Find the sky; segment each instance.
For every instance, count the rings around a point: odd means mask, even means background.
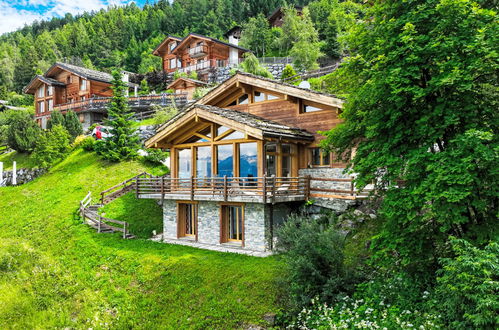
[[[29,24],[36,20],[46,20],[55,17],[63,17],[66,13],[79,14],[88,11],[97,10],[105,8],[109,5],[115,5],[126,4],[132,0],[0,0],[0,34],[13,31],[24,26],[25,24]],[[135,1],[140,7],[144,4],[146,0],[137,0]]]

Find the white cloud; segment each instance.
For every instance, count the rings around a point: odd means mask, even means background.
[[[74,15],[101,9],[106,8],[110,5],[120,5],[130,2],[125,0],[16,0],[8,1],[0,0],[0,34],[7,32],[13,31],[24,26],[25,24],[29,24],[36,20],[49,19],[55,16],[64,16],[67,12]],[[32,7],[34,10],[18,9],[13,6]],[[41,7],[47,7],[45,11],[41,13],[37,10]]]

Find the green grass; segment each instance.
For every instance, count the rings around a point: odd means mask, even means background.
[[[12,170],[13,162],[14,161],[18,162],[16,163],[17,169],[24,168],[33,168],[37,167],[34,161],[29,154],[19,153],[15,151],[12,152],[0,155],[0,162],[4,162],[4,170]]]
[[[137,237],[142,238],[150,238],[154,229],[158,233],[162,232],[163,224],[163,216],[162,209],[155,200],[141,199],[136,199],[136,198],[134,193],[129,193],[113,201],[101,209],[102,213],[105,217],[117,220],[125,221],[130,224],[130,232]]]
[[[90,191],[97,193],[142,171],[151,169],[137,162],[110,164],[101,161],[93,154],[78,149],[64,161],[52,168],[50,172],[23,186],[0,188],[0,324],[5,328],[140,328],[144,329],[171,328],[236,328],[251,324],[264,324],[262,317],[266,312],[277,312],[275,275],[280,267],[280,261],[274,257],[263,259],[232,254],[226,254],[142,240],[123,240],[116,234],[99,234],[82,224],[76,213],[79,201]],[[122,208],[118,206],[111,213]]]
[[[133,127],[146,126],[157,125],[156,120],[155,118],[149,118],[138,122],[134,122],[133,125]]]

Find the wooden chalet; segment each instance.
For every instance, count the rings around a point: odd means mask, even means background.
[[[207,81],[207,76],[210,69],[237,65],[242,58],[244,53],[250,51],[237,45],[237,43],[229,43],[213,38],[193,33],[183,38],[172,36],[166,37],[163,41],[153,52],[153,54],[162,58],[163,66],[163,70],[169,73],[177,71],[188,73],[192,71],[196,71],[200,80]]]
[[[106,114],[106,110],[93,111],[92,109],[88,110],[72,106],[79,103],[84,103],[94,98],[106,98],[112,96],[111,82],[113,78],[110,74],[70,64],[57,62],[51,67],[47,71],[44,75],[36,75],[24,89],[24,93],[31,94],[35,96],[35,119],[42,128],[46,128],[47,122],[52,111],[57,110],[64,112],[68,109],[74,109],[78,114],[81,122],[89,126],[93,123],[101,121]],[[128,85],[132,87],[133,83]]]
[[[274,12],[267,17],[270,26],[273,27],[281,27],[283,23],[284,15],[283,7],[277,7]],[[303,15],[302,14],[303,7],[299,6],[295,6],[295,8],[299,16]]]
[[[175,91],[175,93],[180,93],[185,94],[188,100],[192,100],[194,97],[194,93],[196,89],[202,87],[206,87],[208,84],[205,82],[189,78],[184,77],[180,77],[167,86],[168,89],[171,89]]]
[[[341,122],[338,116],[343,106],[343,101],[335,96],[309,90],[244,73],[238,73],[211,91],[201,99],[181,112],[158,129],[157,134],[146,142],[146,147],[170,150],[171,160],[171,177],[137,179],[137,194],[139,198],[150,198],[162,200],[164,210],[164,240],[192,240],[204,244],[224,244],[257,251],[272,250],[274,228],[284,221],[289,214],[310,198],[317,199],[315,204],[334,209],[341,203],[349,203],[361,197],[363,193],[356,191],[349,176],[344,173],[344,164],[335,162],[332,155],[318,148],[318,143],[323,137],[317,132],[329,130]]]

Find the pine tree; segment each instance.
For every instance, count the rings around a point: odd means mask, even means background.
[[[69,109],[65,116],[65,127],[70,135],[72,142],[78,136],[83,134],[83,131],[82,126],[78,117],[74,111],[70,110]]]
[[[116,162],[123,160],[137,158],[137,152],[140,147],[139,139],[132,126],[133,124],[131,120],[132,114],[129,110],[126,97],[125,98],[126,85],[122,80],[120,72],[116,70],[113,73],[113,80],[112,84],[113,94],[111,105],[108,111],[109,119],[105,120],[106,125],[111,127],[110,132],[111,136],[105,139],[99,140],[96,146],[96,151],[105,159]]]
[[[148,83],[146,79],[144,79],[140,82],[140,86],[139,95],[149,95],[150,93],[150,89]]]
[[[65,120],[63,114],[58,111],[53,111],[51,114],[50,119],[48,122],[47,126],[48,130],[57,125],[61,125],[64,126],[65,124]]]

